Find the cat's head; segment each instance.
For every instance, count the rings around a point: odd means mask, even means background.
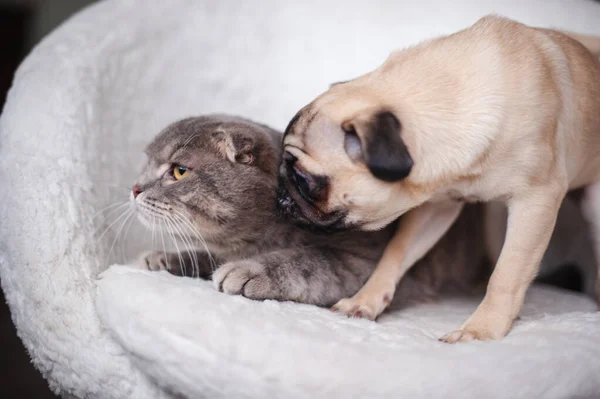
[[[162,228],[175,232],[180,229],[191,235],[198,232],[206,239],[222,240],[225,234],[241,224],[257,225],[261,218],[272,218],[275,213],[275,201],[277,166],[280,149],[280,134],[266,127],[241,118],[221,115],[212,115],[185,119],[169,125],[149,144],[145,152],[148,158],[147,164],[133,187],[130,197],[138,217],[150,229]]]

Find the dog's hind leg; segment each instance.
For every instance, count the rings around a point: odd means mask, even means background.
[[[538,186],[520,195],[510,198],[508,202],[508,220],[506,237],[500,255],[488,284],[486,295],[476,310],[458,329],[440,339],[445,342],[451,343],[467,341],[474,339],[486,340],[502,338],[508,333],[524,302],[525,294],[538,271],[541,260],[548,246],[562,200],[566,192],[566,184],[552,182],[545,186]]]
[[[582,204],[583,213],[590,226],[592,241],[597,268],[596,281],[596,297],[599,311],[600,309],[600,182],[595,182],[586,187]]]

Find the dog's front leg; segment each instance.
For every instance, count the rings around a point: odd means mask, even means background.
[[[395,234],[388,244],[376,268],[364,286],[353,297],[340,300],[332,309],[353,317],[360,317],[375,320],[390,303],[394,295],[397,284],[408,270],[431,249],[448,230],[460,213],[463,206],[463,202],[448,201],[446,202],[428,202],[408,212],[402,218]]]
[[[523,304],[526,291],[537,273],[542,257],[548,246],[555,224],[560,205],[567,191],[561,187],[547,190],[537,190],[526,195],[513,198],[508,203],[508,221],[505,241],[493,273],[488,284],[486,295],[476,310],[466,321],[460,329],[446,335],[439,340],[450,343],[476,339],[487,340],[503,338],[509,331]]]

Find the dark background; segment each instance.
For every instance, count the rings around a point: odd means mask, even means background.
[[[15,70],[34,45],[49,32],[76,11],[95,1],[93,0],[0,0],[0,103],[2,107],[11,84]],[[55,398],[48,388],[46,382],[31,364],[29,357],[15,331],[2,291],[0,289],[0,398],[34,398],[38,399]],[[578,276],[573,274],[573,268],[566,268],[546,282],[572,289],[579,290],[581,286]]]

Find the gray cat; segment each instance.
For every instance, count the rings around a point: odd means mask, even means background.
[[[132,191],[131,199],[139,219],[150,229],[163,228],[180,238],[181,245],[194,250],[177,253],[152,253],[144,258],[145,266],[151,270],[167,270],[172,274],[206,278],[212,277],[215,288],[229,294],[238,294],[254,299],[288,300],[324,306],[328,306],[355,293],[364,283],[374,268],[395,226],[373,232],[350,232],[323,234],[298,228],[276,214],[277,169],[281,152],[281,134],[265,126],[238,117],[213,115],[185,119],[170,125],[159,134],[146,149],[148,162]],[[461,292],[471,291],[486,275],[483,238],[482,210],[479,205],[470,205],[446,236],[403,280],[395,298],[404,304],[430,298],[445,290]]]

